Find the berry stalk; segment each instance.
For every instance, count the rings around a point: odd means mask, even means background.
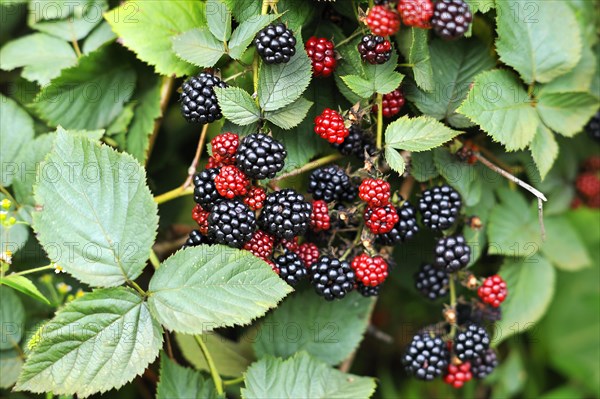
[[[200,335],[194,335],[194,338],[203,354],[210,371],[211,376],[215,385],[217,393],[220,397],[224,395],[223,382],[219,374],[215,364],[205,343]]]
[[[450,302],[450,307],[455,310],[457,301],[456,298],[456,287],[455,282],[456,274],[452,272],[449,276],[449,280]],[[454,338],[456,333],[457,327],[456,322],[455,322],[451,324],[451,328],[449,338],[452,339]]]
[[[376,98],[378,110],[377,111],[377,126],[376,145],[377,149],[381,149],[382,147],[383,124],[383,95],[378,93],[377,96],[377,100]]]

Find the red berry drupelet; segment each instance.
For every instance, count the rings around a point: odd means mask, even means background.
[[[239,143],[239,138],[237,134],[226,132],[215,137],[211,140],[212,156],[216,164],[225,165],[234,165],[236,161],[235,157]]]
[[[231,199],[238,196],[243,196],[247,194],[250,181],[243,172],[233,165],[227,165],[222,167],[219,173],[215,178],[215,186],[220,195],[226,198]]]
[[[453,40],[462,37],[467,31],[472,21],[472,14],[468,5],[464,0],[437,0],[434,5],[433,15],[431,19],[431,25],[436,34],[446,40]]]
[[[506,299],[508,292],[506,283],[501,277],[497,275],[493,275],[485,279],[482,285],[478,289],[478,295],[482,301],[496,308],[500,306],[502,302]]]
[[[182,114],[187,121],[193,123],[207,124],[223,118],[214,89],[215,87],[224,88],[228,85],[215,76],[206,72],[201,72],[197,77],[192,77],[183,83],[181,90],[182,90],[180,98]]]
[[[363,253],[352,260],[351,266],[355,273],[356,280],[366,286],[377,286],[383,283],[388,276],[388,265],[384,259],[379,256],[371,257]]]
[[[302,260],[307,268],[310,268],[314,262],[316,262],[320,256],[320,252],[318,247],[314,243],[306,242],[301,244],[296,251],[298,255]]]
[[[473,376],[471,370],[471,365],[469,362],[465,362],[459,365],[450,364],[448,367],[444,376],[444,382],[450,385],[455,388],[460,388],[467,382],[471,380]]]
[[[446,344],[440,336],[432,336],[427,331],[414,336],[405,353],[402,358],[402,362],[406,371],[418,379],[423,380],[430,381],[440,376],[447,367],[449,360],[449,353]]]
[[[431,0],[399,0],[398,9],[404,25],[427,29],[431,27],[430,23],[433,13],[433,5]]]
[[[192,211],[192,218],[198,223],[199,227],[199,231],[204,235],[208,234],[208,217],[210,213],[202,208],[200,204],[196,204]]]
[[[311,224],[310,222],[311,229],[315,232],[319,232],[329,230],[331,226],[330,220],[331,221],[330,217],[327,203],[323,200],[316,200],[312,202]]]
[[[390,118],[398,114],[401,110],[405,103],[404,93],[399,89],[395,90],[382,96],[382,113],[385,118]],[[372,109],[373,113],[377,113],[378,109],[378,105],[374,105]]]
[[[596,196],[600,194],[600,178],[597,172],[586,172],[579,175],[576,180],[576,188],[584,197],[589,198]]]
[[[326,108],[321,114],[314,119],[315,125],[314,129],[315,133],[332,144],[341,144],[348,135],[349,131],[345,124],[343,117],[336,111],[329,108]]]
[[[396,209],[390,204],[379,207],[369,207],[365,209],[364,216],[365,224],[373,234],[380,234],[389,233],[399,221],[399,217]]]
[[[366,23],[373,34],[381,36],[388,36],[396,34],[400,27],[400,19],[397,13],[384,5],[375,5],[370,9],[366,18]]]
[[[323,256],[316,261],[309,269],[309,274],[310,280],[317,294],[322,296],[327,300],[331,300],[344,298],[354,287],[355,274],[348,262],[327,256]]]
[[[298,237],[297,236],[290,239],[285,239],[285,238],[280,240],[279,243],[281,246],[283,248],[293,252],[298,252],[300,246],[298,241]]]
[[[391,196],[390,184],[382,179],[374,179],[370,178],[364,180],[359,187],[359,192],[358,194],[361,200],[365,201],[369,207],[379,207],[388,204]]]
[[[266,199],[266,193],[264,189],[260,187],[251,187],[246,195],[243,200],[245,204],[249,206],[252,210],[256,211],[262,208]]]
[[[392,53],[392,47],[391,42],[382,36],[372,35],[369,34],[364,36],[358,45],[358,50],[362,60],[372,64],[383,64],[389,60],[390,60]]]
[[[264,260],[268,260],[273,253],[274,244],[275,240],[274,237],[265,232],[261,230],[257,230],[249,241],[244,244],[243,249],[244,249],[250,252],[254,255]]]
[[[333,42],[324,38],[318,38],[313,36],[306,42],[305,47],[308,56],[311,60],[313,73],[313,76],[318,77],[328,77],[333,73],[337,65],[337,61],[335,55],[334,46]]]

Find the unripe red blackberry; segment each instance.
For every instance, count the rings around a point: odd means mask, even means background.
[[[337,61],[335,55],[334,46],[333,42],[324,38],[317,38],[313,36],[306,42],[305,47],[308,56],[311,60],[313,72],[313,76],[318,77],[328,77],[333,73],[337,65]]]
[[[383,283],[388,276],[388,266],[385,260],[379,256],[371,257],[364,253],[352,259],[351,266],[355,273],[356,280],[367,286],[377,286]]]
[[[382,113],[385,118],[390,118],[398,114],[401,110],[405,103],[405,99],[402,91],[399,88],[395,90],[382,96]],[[372,108],[373,113],[378,113],[378,107],[376,103]]]
[[[196,204],[192,211],[192,218],[197,222],[199,227],[199,231],[204,235],[208,234],[208,217],[210,213],[202,208],[199,204]]]
[[[219,173],[215,178],[215,187],[221,196],[230,199],[239,196],[243,196],[247,194],[250,181],[243,172],[233,165],[226,165],[221,168]]]
[[[496,308],[500,306],[502,302],[506,299],[508,293],[507,288],[506,282],[498,275],[494,275],[485,279],[481,286],[478,289],[478,295],[482,300],[484,302]]]
[[[374,35],[365,35],[358,45],[358,50],[361,56],[361,59],[371,64],[383,64],[391,59],[392,49],[391,42],[383,37]]]
[[[400,27],[400,17],[395,11],[384,5],[374,5],[369,11],[365,21],[372,33],[381,36],[388,36],[396,34]]]
[[[268,260],[271,256],[273,252],[274,244],[275,240],[273,236],[261,230],[257,230],[253,235],[249,241],[244,244],[243,249],[247,250],[256,256],[264,260]]]
[[[311,227],[314,232],[317,232],[329,230],[331,226],[330,221],[330,217],[327,203],[322,200],[315,200],[312,204],[311,223]]]
[[[465,362],[459,365],[449,364],[444,376],[444,383],[448,384],[457,389],[463,387],[464,383],[470,381],[473,376],[471,370],[471,365],[469,362]]]
[[[230,132],[225,132],[214,137],[211,141],[212,156],[215,162],[221,165],[231,165],[235,164],[236,160],[235,156],[239,145],[239,139],[238,135]]]
[[[320,255],[319,249],[314,243],[306,242],[298,246],[297,253],[302,260],[308,269],[311,267],[313,263],[317,261]]]
[[[265,200],[266,200],[266,193],[264,189],[260,187],[251,187],[246,195],[243,200],[244,203],[249,206],[252,210],[256,211],[262,208]]]
[[[429,0],[399,0],[398,5],[398,11],[400,14],[404,25],[417,27],[427,29],[431,27],[430,22],[431,18],[433,15],[433,3]]]
[[[202,72],[197,77],[192,77],[183,83],[181,90],[182,90],[180,98],[182,114],[188,122],[195,123],[206,124],[222,118],[222,115],[214,89],[216,87],[224,88],[228,86],[214,75],[206,72]]]
[[[374,234],[379,234],[388,233],[393,229],[395,224],[400,220],[396,210],[392,205],[388,204],[380,207],[366,207],[364,214],[365,226]]]
[[[343,117],[336,111],[328,108],[325,108],[321,114],[315,118],[314,123],[315,123],[314,132],[331,143],[341,144],[348,135],[350,131],[346,127]]]
[[[388,204],[391,194],[390,184],[388,182],[381,179],[375,179],[369,178],[364,180],[363,180],[359,187],[359,198],[367,203],[369,207],[376,207]]]

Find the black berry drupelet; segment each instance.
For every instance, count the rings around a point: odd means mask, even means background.
[[[376,235],[376,243],[383,245],[392,245],[412,239],[419,230],[416,217],[416,210],[407,200],[401,206],[396,208],[399,218],[399,220],[390,232]]]
[[[344,298],[354,288],[355,274],[348,262],[326,256],[322,256],[309,268],[309,275],[311,282],[314,287],[316,292],[327,300],[331,300]]]
[[[222,115],[214,89],[216,87],[224,88],[227,87],[226,83],[210,73],[202,72],[197,76],[191,78],[184,82],[181,88],[182,90],[180,98],[182,114],[188,122],[206,124],[222,118]]]
[[[497,367],[498,363],[497,355],[495,351],[490,348],[485,351],[482,356],[476,358],[471,361],[471,371],[474,377],[478,379],[483,379],[493,372],[493,370]]]
[[[415,283],[415,287],[426,297],[432,300],[448,295],[449,279],[448,274],[444,271],[437,269],[430,264],[422,264],[418,272],[414,275]]]
[[[240,248],[251,239],[256,228],[255,213],[242,202],[238,200],[223,200],[214,205],[208,219],[208,235],[215,243],[227,245],[236,248]]]
[[[206,236],[201,234],[199,230],[193,230],[189,235],[188,239],[186,241],[182,247],[183,248],[193,247],[204,244],[210,245],[213,242]]]
[[[295,287],[307,274],[307,269],[304,263],[296,253],[286,250],[284,254],[274,259],[274,263],[279,271],[279,276],[289,284]]]
[[[254,41],[257,49],[258,53],[267,64],[275,64],[286,63],[290,61],[291,57],[295,55],[296,40],[291,30],[287,29],[284,24],[281,23],[277,24],[270,24],[258,33]]]
[[[236,161],[238,168],[244,172],[248,177],[258,180],[275,177],[276,173],[282,170],[287,153],[282,143],[265,134],[259,133],[253,133],[243,138],[237,150]]]
[[[372,136],[368,134],[357,125],[355,123],[349,127],[349,134],[340,145],[335,143],[331,145],[338,150],[341,154],[349,156],[349,155],[353,155],[362,160],[365,158],[365,152],[370,156],[374,155],[376,151],[375,143]]]
[[[434,8],[433,15],[431,19],[431,25],[436,34],[444,39],[449,40],[457,39],[463,36],[467,31],[472,20],[472,14],[468,5],[464,0],[439,0],[434,3]]]
[[[350,178],[343,169],[336,165],[325,167],[317,169],[310,174],[309,181],[308,192],[312,194],[314,199],[329,202],[335,201],[342,202],[349,202],[354,200],[358,193],[357,187],[352,182]]]
[[[382,36],[373,35],[369,34],[364,36],[358,45],[358,50],[361,56],[361,59],[371,64],[382,64],[386,62],[391,58],[392,50],[391,42]]]
[[[292,240],[295,237],[304,234],[310,226],[312,207],[310,202],[305,201],[304,196],[292,189],[286,189],[269,194],[266,198],[258,223],[265,231],[280,239]]]
[[[448,273],[453,273],[467,266],[470,261],[471,249],[466,243],[464,236],[460,234],[452,236],[444,237],[438,240],[435,249],[435,256],[434,265]]]
[[[438,336],[432,336],[428,333],[420,333],[414,336],[402,359],[403,364],[406,371],[418,379],[429,381],[440,376],[447,367],[449,362],[449,353],[445,342]]]
[[[196,174],[193,179],[194,187],[194,201],[202,206],[202,208],[208,211],[212,209],[213,205],[223,198],[218,192],[216,188],[215,179],[218,175],[220,170],[219,168],[209,168],[211,169],[206,169]]]
[[[381,288],[381,284],[376,286],[368,286],[358,282],[356,286],[357,291],[363,296],[366,297],[378,296],[380,292]]]
[[[598,111],[590,120],[587,124],[585,128],[587,132],[590,137],[598,142],[600,142],[600,111]]]
[[[445,230],[452,226],[456,220],[462,206],[462,201],[459,193],[451,187],[447,185],[437,186],[423,192],[419,202],[419,211],[421,212],[423,224],[429,228],[435,230]]]
[[[453,351],[462,362],[480,357],[485,355],[485,351],[489,348],[490,340],[486,330],[482,327],[474,323],[469,323],[463,330],[458,332],[454,339]]]

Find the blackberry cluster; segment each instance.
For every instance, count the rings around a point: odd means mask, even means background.
[[[317,294],[322,296],[327,300],[331,300],[344,298],[354,287],[355,274],[348,262],[333,258],[323,256],[316,261],[310,268],[309,275],[311,282],[314,287]]]
[[[212,242],[208,237],[204,235],[198,230],[193,230],[189,235],[188,239],[186,241],[182,247],[183,248],[193,247],[204,244],[211,244]]]
[[[470,256],[471,252],[470,248],[467,244],[463,235],[457,235],[453,236],[450,236],[439,239],[435,248],[435,266],[449,273],[455,272],[467,266],[470,261]]]
[[[341,202],[351,202],[357,197],[357,189],[352,182],[350,178],[343,169],[336,165],[331,166],[325,167],[317,169],[310,174],[309,181],[308,192],[312,194],[314,199],[330,202],[334,201]]]
[[[453,350],[457,357],[462,361],[466,361],[484,356],[485,352],[489,347],[490,341],[488,334],[484,328],[474,323],[470,323],[465,327],[463,331],[458,332],[454,339]]]
[[[334,143],[331,145],[344,155],[353,155],[362,160],[365,158],[365,151],[369,156],[373,156],[377,151],[373,137],[360,128],[359,124],[354,124],[350,126],[348,135],[341,144]]]
[[[287,251],[282,255],[274,259],[275,267],[279,270],[279,276],[289,284],[295,287],[307,274],[307,270],[305,264],[297,254],[291,251]]]
[[[304,196],[292,189],[285,189],[267,195],[258,223],[262,229],[278,238],[290,240],[306,232],[310,224],[312,207],[311,203],[305,201]]]
[[[447,273],[434,267],[430,264],[422,264],[418,272],[414,275],[415,283],[415,287],[426,297],[432,300],[448,295],[449,281],[449,277]]]
[[[421,213],[423,224],[433,230],[445,230],[452,226],[456,220],[462,206],[462,201],[459,193],[451,187],[447,185],[433,187],[423,192],[422,196],[419,201],[419,209]]]
[[[385,39],[383,36],[369,35],[365,35],[358,45],[358,50],[361,56],[361,59],[371,64],[383,64],[389,60],[390,60],[392,52],[392,47],[390,41]]]
[[[223,200],[214,205],[208,219],[208,237],[216,243],[230,246],[236,248],[241,248],[245,243],[251,239],[256,228],[255,213],[239,200]]]
[[[419,227],[417,223],[415,208],[406,200],[401,207],[395,208],[399,217],[399,221],[394,226],[390,232],[376,235],[376,242],[382,245],[392,245],[412,239],[419,231]]]
[[[446,40],[452,40],[460,38],[467,32],[472,21],[472,14],[467,3],[462,0],[439,0],[434,3],[433,14],[431,18],[431,26],[436,34]]]
[[[590,120],[585,127],[585,129],[590,137],[595,140],[599,142],[600,142],[600,109]]]
[[[181,111],[185,119],[189,122],[194,123],[207,124],[222,118],[222,114],[213,88],[217,87],[224,88],[228,86],[214,75],[206,72],[202,72],[197,77],[192,77],[183,83],[180,99],[181,105]]]
[[[432,336],[428,333],[421,333],[414,336],[402,359],[403,364],[406,371],[418,379],[430,381],[441,375],[448,365],[449,361],[449,353],[446,344],[440,336]]]
[[[211,169],[206,169],[196,174],[193,179],[194,189],[194,201],[206,210],[210,211],[215,204],[220,200],[223,199],[217,190],[215,182],[215,179],[218,175],[220,171],[218,168],[209,168]]]
[[[278,24],[271,24],[261,30],[257,35],[254,41],[257,49],[257,51],[265,63],[270,64],[288,63],[295,54],[296,39],[291,30],[287,29],[284,24],[280,23]]]
[[[498,361],[496,352],[492,349],[487,349],[481,356],[474,358],[471,362],[471,371],[474,377],[478,379],[483,379],[493,372],[498,365]]]
[[[284,147],[283,144],[269,136],[261,133],[254,133],[245,137],[241,142],[237,151],[237,167],[241,170],[250,178],[259,180],[269,178],[273,178],[277,173],[283,169],[287,152]]]

